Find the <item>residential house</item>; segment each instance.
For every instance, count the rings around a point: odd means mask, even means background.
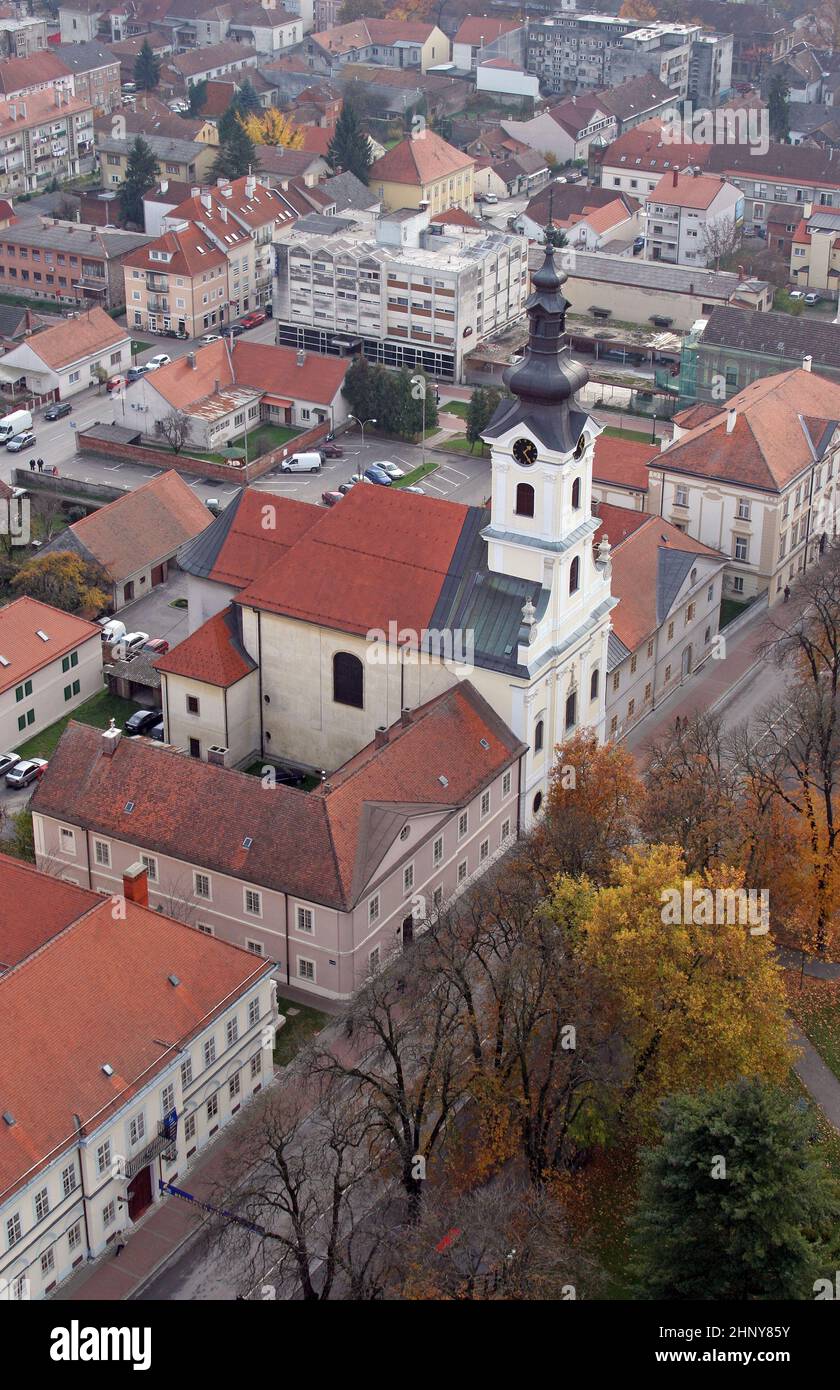
[[[111,583],[110,608],[117,612],[166,582],[171,564],[179,548],[209,525],[212,517],[201,501],[177,472],[171,470],[161,473],[69,526],[45,545],[42,552],[78,554],[103,568]]]
[[[28,15],[14,18],[7,16],[0,18],[0,55],[5,59],[27,57],[34,53],[45,50],[47,46],[47,22],[45,18]]]
[[[143,135],[144,139],[156,157],[159,177],[163,179],[169,178],[192,185],[208,177],[218,151],[214,146],[202,142],[159,135]],[[102,170],[104,185],[118,186],[124,182],[129,157],[134,140],[130,138],[119,138],[99,133],[96,139],[97,151]]]
[[[55,877],[44,839],[46,820],[35,831],[38,856],[47,873],[12,858],[0,857],[0,958],[9,966],[0,977],[0,1042],[4,1057],[4,1120],[0,1138],[0,1221],[4,1233],[0,1277],[7,1299],[26,1301],[49,1296],[88,1262],[114,1251],[150,1208],[166,1200],[161,1183],[184,1181],[196,1155],[203,1155],[215,1134],[273,1078],[272,1049],[278,1017],[271,963],[223,941],[216,941],[148,906],[147,872],[141,860],[127,866],[112,898],[93,891],[94,871],[85,868],[88,839],[83,829],[64,824],[56,830],[66,881]],[[108,844],[98,838],[91,859],[101,868]],[[41,1066],[30,1063],[37,1051]]]
[[[196,47],[201,48],[220,45],[223,41],[233,41],[252,49],[260,56],[273,57],[301,43],[304,35],[304,20],[281,6],[264,7],[255,0],[239,0],[239,3],[204,7],[191,23]]]
[[[132,328],[183,332],[193,338],[229,319],[228,257],[200,227],[185,223],[179,230],[165,232],[126,258],[123,267],[125,283],[126,315]]]
[[[349,407],[341,391],[349,364],[346,359],[324,356],[271,344],[250,343],[237,338],[231,347],[226,340],[203,346],[143,379],[132,391],[132,397],[142,415],[144,430],[149,437],[160,433],[158,424],[176,411],[188,416],[191,429],[186,447],[212,451],[227,445],[262,423],[305,431],[324,423],[333,430],[346,421]],[[289,453],[295,449],[290,440]]]
[[[303,52],[311,69],[330,77],[337,76],[348,63],[373,63],[387,67],[410,68],[424,75],[429,68],[448,63],[451,55],[450,41],[440,28],[430,22],[364,18],[345,24],[340,24],[326,31],[309,34]]]
[[[0,737],[4,749],[12,749],[38,734],[103,688],[101,631],[98,625],[24,595],[0,607]]]
[[[156,186],[148,190],[143,196],[145,230],[149,236],[159,237],[163,230],[164,217],[180,204],[190,198],[192,190],[190,185],[163,178]]]
[[[567,231],[582,219],[604,209],[610,209],[608,220],[620,222],[626,219],[638,219],[640,204],[635,198],[596,187],[588,188],[583,184],[569,183],[553,181],[541,189],[530,201],[516,220],[516,228],[531,240],[541,240],[550,217],[554,226]]]
[[[99,42],[60,44],[53,49],[56,56],[72,74],[75,96],[84,98],[99,112],[110,112],[121,104],[121,74],[119,58]]]
[[[597,137],[608,144],[616,137],[617,123],[613,114],[602,107],[597,96],[586,95],[569,99],[538,114],[526,121],[502,121],[502,128],[508,135],[526,144],[530,149],[553,156],[556,162],[562,164],[587,159],[592,141]]]
[[[161,89],[174,95],[184,95],[189,88],[205,80],[215,79],[233,74],[242,75],[258,66],[258,55],[254,49],[233,39],[226,39],[219,43],[168,56],[162,61],[160,83]]]
[[[103,0],[71,0],[59,8],[58,16],[60,27],[60,38],[62,43],[72,43],[98,40],[99,35],[100,21],[108,10]]]
[[[840,385],[812,372],[809,358],[803,367],[754,381],[718,408],[710,404],[691,406],[684,416],[676,415],[674,439],[649,469],[649,509],[728,557],[723,596],[747,601],[766,592],[771,605],[780,600],[785,585],[816,561],[825,540],[836,536],[838,454],[840,450]]]
[[[0,285],[2,289],[70,307],[96,304],[108,309],[120,309],[125,305],[123,263],[125,258],[147,242],[147,236],[111,228],[102,230],[69,222],[59,222],[43,217],[33,222],[18,223],[0,232]]]
[[[732,272],[722,272],[644,260],[637,257],[578,251],[569,267],[569,292],[578,304],[601,306],[601,317],[681,331],[689,331],[697,320],[709,315],[716,306],[737,303],[761,311],[771,309],[773,289],[766,281],[750,279]]]
[[[665,174],[644,202],[645,234],[645,257],[649,260],[706,267],[730,253],[739,243],[744,214],[744,195],[738,187],[722,178],[673,170]]]
[[[120,63],[120,83],[134,82],[136,60],[144,44],[148,42],[155,56],[163,58],[173,52],[174,36],[157,30],[151,30],[135,37],[130,37],[108,44],[109,50]]]
[[[278,146],[262,146],[260,150],[260,175],[269,185],[285,189],[290,181],[301,182],[308,188],[313,188],[330,173],[329,165],[323,155],[317,152]]]
[[[64,180],[81,173],[83,161],[89,161],[93,154],[93,108],[86,99],[68,95],[61,84],[20,98],[0,99],[0,195],[37,191],[52,180]]]
[[[453,38],[452,60],[456,69],[475,73],[481,64],[496,59],[507,59],[521,69],[524,65],[525,53],[525,29],[522,21],[490,16],[467,16],[461,23]]]
[[[602,188],[626,192],[639,199],[654,191],[664,175],[676,169],[684,170],[690,167],[704,173],[712,151],[712,145],[695,142],[677,143],[663,137],[663,126],[660,119],[651,119],[624,132],[606,148],[594,151],[592,165]]]
[[[23,339],[38,329],[56,323],[52,315],[40,315],[21,305],[11,304],[0,304],[0,350],[4,353],[16,345]]]
[[[7,100],[29,96],[37,92],[62,91],[65,99],[75,96],[73,75],[57,54],[50,50],[44,50],[25,57],[7,59],[0,64],[0,95]]]
[[[791,241],[790,250],[790,273],[792,282],[800,289],[826,291],[830,297],[836,297],[840,288],[840,199],[837,210],[815,208],[799,221]]]
[[[368,359],[393,367],[422,368],[438,380],[461,381],[465,355],[479,343],[521,317],[528,291],[527,246],[522,238],[497,231],[492,225],[479,229],[433,221],[428,210],[403,210],[374,217],[359,212],[335,218],[303,217],[295,226],[293,237],[278,249],[278,291],[274,307],[278,342],[316,352],[347,354],[360,348]]]
[[[33,395],[64,400],[127,368],[132,360],[129,334],[101,308],[97,306],[65,318],[27,339],[0,359],[0,381],[11,384],[22,383]]]
[[[202,114],[194,118],[174,113],[162,102],[150,94],[138,95],[134,106],[121,112],[119,118],[119,138],[133,138],[141,134],[145,140],[150,136],[189,141],[195,143],[206,144],[217,149],[219,140],[217,124]],[[113,117],[107,117],[94,123],[97,136],[107,137],[115,134]]]
[[[41,859],[60,862],[62,871],[82,870],[96,888],[111,895],[119,890],[123,871],[142,854],[148,872],[150,904],[177,893],[188,903],[196,941],[207,934],[241,946],[272,965],[276,977],[316,997],[348,999],[370,974],[412,943],[435,913],[490,867],[516,839],[519,764],[525,748],[467,680],[401,716],[311,793],[280,784],[268,791],[258,778],[137,739],[118,739],[110,758],[104,753],[102,732],[76,723],[69,727],[31,804]],[[227,611],[185,641],[180,658],[161,661],[168,721],[182,725],[173,706],[195,700],[191,729],[214,721],[200,701],[215,702],[238,727],[247,705],[236,697],[247,665]],[[61,829],[72,832],[75,857],[62,848]]]
[[[757,314],[734,306],[715,308],[709,316],[699,321],[683,341],[679,380],[680,401],[687,405],[696,402],[715,403],[719,409],[725,400],[756,380],[799,366],[807,357],[818,376],[840,382],[840,324],[777,312]]]
[[[645,74],[637,77],[629,77],[618,84],[596,94],[597,100],[615,119],[618,136],[674,108],[674,91],[657,77]]]
[[[620,601],[613,612],[606,677],[606,716],[608,737],[618,739],[690,676],[710,656],[718,630],[725,556],[689,536],[660,517],[601,502],[597,511],[600,521],[599,542],[609,536],[613,589]]]
[[[369,171],[368,185],[377,192],[384,211],[427,206],[432,214],[457,206],[467,211],[472,210],[474,162],[473,158],[456,149],[431,130],[425,128],[415,135],[409,135],[373,163]]]

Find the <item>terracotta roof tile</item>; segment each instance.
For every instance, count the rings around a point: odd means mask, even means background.
[[[0,881],[4,890],[0,894],[0,976],[11,967],[40,948],[44,943],[101,901],[100,895],[53,876],[40,873],[34,866],[0,853]]]
[[[169,652],[154,662],[156,670],[228,688],[258,668],[242,645],[237,628],[237,615],[233,607],[228,607],[209,619]]]
[[[455,148],[429,129],[425,129],[416,136],[409,135],[373,163],[369,172],[369,182],[395,182],[413,186],[426,184],[473,166],[472,157]]]
[[[314,526],[328,514],[316,505],[281,496],[273,497],[255,489],[249,488],[242,491],[195,541],[186,545],[178,554],[179,565],[188,572],[239,589],[244,588],[283,555]],[[265,524],[267,506],[271,508],[272,526],[267,528]]]
[[[496,40],[501,36],[512,33],[523,27],[521,20],[506,19],[484,16],[466,16],[454,36],[453,42],[459,44],[468,44],[472,46],[486,45]]]
[[[123,258],[123,266],[161,273],[162,268],[168,274],[192,277],[206,272],[211,268],[218,268],[226,263],[226,256],[195,225],[190,224],[177,231],[169,231]],[[172,258],[164,264],[159,259],[152,259],[151,251],[165,252]]]
[[[211,515],[186,482],[173,470],[152,479],[68,527],[83,549],[105,568],[111,578],[117,582],[174,554],[178,547],[205,529],[210,523]],[[51,550],[62,550],[60,535],[51,545]]]
[[[58,657],[72,650],[99,633],[98,625],[27,596],[22,596],[0,608],[0,654],[7,664],[0,664],[0,693],[10,689]],[[39,629],[48,636],[47,642],[38,636]]]
[[[129,341],[126,329],[117,323],[100,307],[96,306],[72,319],[63,319],[54,326],[43,330],[27,342],[27,348],[33,352],[48,366],[56,370],[121,343]]]
[[[663,175],[653,192],[647,195],[647,201],[670,206],[693,209],[707,209],[725,186],[723,179],[709,175],[694,175],[673,171]]]
[[[659,451],[656,446],[600,434],[596,439],[593,466],[593,479],[600,483],[614,483],[641,491],[648,491],[648,465],[658,457]]]

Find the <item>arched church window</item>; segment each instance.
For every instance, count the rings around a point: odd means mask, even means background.
[[[579,580],[580,562],[579,557],[575,556],[571,563],[569,579],[569,594],[575,593],[579,588],[580,578]]]
[[[572,496],[571,500],[573,509],[579,509],[581,504],[580,499],[581,483],[580,478],[576,478],[573,482],[572,489]]]
[[[534,815],[538,814],[541,808],[543,797],[541,792],[537,792],[533,800],[532,807]]]
[[[595,668],[591,673],[590,682],[590,699],[593,700],[597,699],[599,694],[599,669]]]
[[[525,517],[533,517],[535,513],[535,493],[532,485],[525,483],[521,483],[517,485],[516,492],[515,511],[517,515]]]
[[[565,709],[565,727],[566,731],[573,729],[577,721],[577,695],[576,691],[572,691],[567,698]]]
[[[544,721],[541,717],[536,723],[534,735],[534,753],[536,754],[542,751],[544,744]]]
[[[333,698],[334,702],[358,708],[363,708],[363,666],[359,658],[349,653],[339,652],[333,656]]]

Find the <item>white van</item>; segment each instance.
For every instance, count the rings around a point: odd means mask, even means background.
[[[0,422],[0,444],[5,444],[14,436],[31,430],[33,422],[31,413],[26,410],[17,410],[5,416]]]
[[[292,454],[281,465],[281,472],[302,472],[315,473],[320,471],[322,462],[320,453],[314,452]]]

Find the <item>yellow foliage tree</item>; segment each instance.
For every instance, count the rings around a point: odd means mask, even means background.
[[[650,1129],[659,1101],[671,1092],[716,1086],[744,1075],[781,1083],[791,1067],[781,972],[774,959],[771,937],[735,920],[725,898],[710,913],[701,909],[698,898],[688,913],[685,909],[686,868],[679,849],[669,844],[634,849],[626,861],[617,863],[615,885],[599,890],[583,928],[583,960],[597,969],[613,1002],[615,1028],[627,1045],[627,1073],[618,1110],[620,1120]],[[690,889],[726,892],[744,887],[742,870],[718,866],[695,877]],[[673,911],[677,898],[666,898],[666,889],[679,895],[680,909]]]
[[[272,146],[280,146],[291,149],[299,149],[303,146],[304,136],[303,129],[295,126],[289,118],[275,108],[271,107],[264,111],[253,113],[240,121],[245,131],[255,145]]]
[[[619,13],[621,18],[632,19],[646,22],[655,20],[657,16],[657,10],[650,0],[624,0]]]

